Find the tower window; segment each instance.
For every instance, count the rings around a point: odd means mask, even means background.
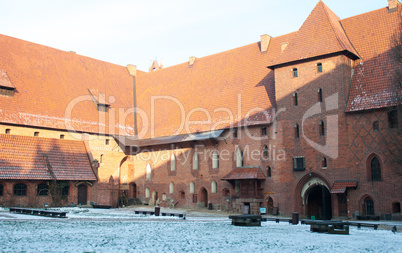
[[[261,130],[262,131],[261,134],[262,136],[266,136],[267,134],[267,128],[266,127],[262,127]]]
[[[265,145],[263,148],[263,156],[264,158],[268,158],[269,154],[269,151],[267,146]]]
[[[267,166],[267,177],[271,177],[271,167],[269,166]]]
[[[379,159],[377,157],[373,157],[371,160],[370,164],[371,170],[371,177],[372,181],[381,181],[381,165]]]
[[[379,123],[380,122],[377,121],[373,122],[373,131],[379,131]]]
[[[318,90],[318,102],[323,102],[323,95],[322,90],[320,87]]]
[[[297,140],[300,136],[299,129],[299,125],[297,124],[296,123],[294,127],[295,131],[295,137]]]
[[[398,118],[397,111],[395,108],[394,110],[390,110],[388,113],[388,116],[389,128],[398,128]]]
[[[296,157],[294,158],[293,159],[293,170],[296,171],[304,171],[305,169],[305,157]]]
[[[298,69],[297,68],[293,68],[292,71],[292,77],[294,77],[294,78],[298,77]]]
[[[323,68],[322,63],[317,63],[316,67],[317,65],[317,72],[319,73],[323,72]]]
[[[298,96],[297,92],[294,92],[293,94],[294,102],[294,106],[298,106]]]
[[[325,134],[325,125],[323,121],[321,120],[319,123],[319,128],[320,136],[324,136]]]
[[[325,169],[327,168],[327,161],[326,157],[323,157],[322,160],[322,168]]]

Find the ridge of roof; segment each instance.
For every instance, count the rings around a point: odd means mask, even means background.
[[[319,1],[290,42],[285,51],[276,58],[268,67],[273,68],[276,66],[297,61],[345,51],[351,54],[353,58],[359,58],[359,55],[348,38],[340,22],[340,18],[328,7],[321,1]]]

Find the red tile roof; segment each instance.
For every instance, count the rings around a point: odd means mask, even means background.
[[[283,53],[269,65],[270,67],[314,57],[341,52],[347,52],[354,58],[358,58],[358,54],[346,35],[344,30],[341,25],[339,17],[334,13],[321,1],[316,6],[299,30],[292,39]]]
[[[66,112],[69,104],[76,99],[77,104],[72,111],[72,124],[76,130],[87,132],[102,133],[109,131],[108,127],[104,128],[99,122],[99,113],[87,89],[99,90],[114,109],[122,108],[126,111],[133,107],[133,99],[132,78],[125,67],[89,58],[70,52],[55,49],[3,35],[0,35],[0,70],[7,73],[12,83],[17,89],[14,97],[10,98],[0,96],[0,116],[1,122],[59,129],[66,129]],[[115,127],[131,134],[133,133],[133,118],[131,113],[124,125],[115,124]]]
[[[53,180],[46,164],[47,159],[57,180],[84,180],[88,181],[97,180],[92,170],[85,145],[82,141],[63,140],[57,139],[52,139],[37,137],[19,136],[4,134],[0,134],[0,179],[27,180]]]
[[[347,188],[356,188],[358,183],[357,181],[335,181],[332,187],[331,192],[331,193],[336,194],[338,193],[341,194],[345,193]]]
[[[375,109],[397,105],[402,98],[402,91],[395,86],[395,71],[399,63],[395,62],[392,50],[393,44],[393,36],[400,28],[402,5],[398,4],[399,10],[388,14],[388,8],[384,8],[357,16],[342,20],[342,25],[345,29],[348,37],[363,59],[356,62],[349,98],[346,109],[347,112]]]
[[[242,126],[266,123],[272,122],[273,118],[272,110],[275,106],[274,73],[265,67],[280,53],[280,44],[289,40],[290,34],[272,39],[267,53],[261,53],[259,43],[254,43],[249,45],[206,57],[196,59],[194,65],[190,67],[188,63],[166,68],[137,77],[137,91],[138,97],[137,106],[150,116],[155,112],[153,119],[149,118],[151,125],[147,125],[145,121],[139,122],[139,132],[142,126],[149,129],[154,126],[153,133],[149,131],[148,135],[138,137],[144,138],[193,133],[227,128],[231,126]],[[201,123],[192,123],[188,121],[205,121]],[[155,101],[154,106],[151,101]]]
[[[260,180],[264,180],[265,178],[264,174],[262,173],[260,168],[258,167],[247,167],[245,168],[237,168],[232,171],[227,175],[220,180],[224,180],[228,181],[233,180],[246,180],[251,179]]]

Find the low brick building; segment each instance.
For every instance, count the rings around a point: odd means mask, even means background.
[[[289,215],[297,211],[304,217],[323,219],[364,216],[399,219],[402,198],[401,141],[401,105],[402,91],[395,84],[400,63],[395,60],[393,42],[400,31],[402,7],[397,0],[390,0],[388,7],[342,20],[320,1],[298,31],[278,37],[262,35],[260,42],[202,58],[190,57],[189,62],[166,68],[154,62],[147,73],[138,70],[132,65],[124,67],[0,35],[0,151],[0,205],[39,206],[46,202],[56,204],[52,194],[40,194],[40,190],[60,182],[63,187],[69,187],[59,204],[98,204],[116,206],[120,203],[119,196],[126,195],[128,199],[137,199],[146,204],[179,207],[220,209],[225,211],[258,213],[263,206],[269,214]],[[22,183],[28,189],[21,197]],[[40,176],[32,167],[41,169]]]

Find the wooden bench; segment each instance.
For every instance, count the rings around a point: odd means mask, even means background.
[[[338,234],[349,234],[349,224],[348,222],[338,221],[320,221],[314,220],[309,221],[305,220],[301,223],[304,224],[310,225],[310,231],[315,232],[321,233]]]
[[[356,226],[357,226],[358,229],[361,229],[361,227],[371,227],[375,229],[373,230],[377,230],[379,226],[379,224],[364,223],[356,222],[349,222],[349,225]]]
[[[247,214],[249,215],[233,215],[228,217],[231,219],[232,219],[232,225],[239,226],[261,226],[262,216],[260,215],[253,215]]]
[[[262,218],[262,221],[275,221],[276,223],[283,222],[289,222],[287,223],[292,224],[292,219],[284,218]]]
[[[12,212],[19,214],[24,214],[31,215],[42,216],[58,218],[67,218],[66,214],[67,212],[58,211],[50,210],[37,209],[21,208],[17,208],[13,207],[8,209]]]
[[[380,216],[374,215],[360,215],[356,216],[357,220],[374,220],[378,221],[380,220]]]

